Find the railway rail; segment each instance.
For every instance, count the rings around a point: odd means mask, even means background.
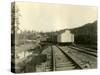
[[[67,53],[62,49],[60,47],[56,46],[51,46],[51,51],[52,49],[51,53],[52,57],[51,62],[52,66],[51,64],[51,70],[54,71],[68,70],[75,69],[83,69],[83,67],[75,60]]]
[[[41,63],[43,64],[39,66],[43,69],[37,68],[40,70],[37,70],[42,72],[43,71],[48,71],[46,72],[51,71],[60,71],[67,70],[82,69],[89,68],[92,66],[86,62],[84,62],[88,60],[86,59],[85,61],[85,57],[83,57],[84,61],[80,59],[81,57],[82,59],[82,56],[79,58],[78,58],[74,56],[76,55],[70,52],[74,52],[75,50],[78,50],[75,52],[80,51],[79,52],[88,54],[91,58],[93,58],[89,55],[95,56],[95,54],[91,54],[94,52],[89,52],[87,53],[87,51],[84,51],[80,49],[74,48],[75,47],[71,48],[70,49],[71,46],[70,44],[70,47],[68,46],[65,48],[61,46],[53,44],[54,45],[50,44],[49,45],[48,47],[50,48],[48,49],[43,50],[42,54],[43,53],[47,55],[47,61],[43,63]]]
[[[70,48],[74,50],[78,50],[77,51],[85,53],[92,56],[97,57],[97,52],[94,51],[89,49],[83,48],[72,46],[67,46]]]
[[[97,53],[97,50],[96,49],[88,48],[83,46],[77,45],[74,44],[73,46],[81,49],[88,50],[86,51]]]

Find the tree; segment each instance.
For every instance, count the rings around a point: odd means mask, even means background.
[[[19,12],[20,11],[18,7],[18,6],[15,5],[15,3],[14,1],[11,5],[11,33],[13,34],[19,32],[17,31],[21,29],[19,29],[19,23],[20,25],[19,20],[20,15],[21,16]]]

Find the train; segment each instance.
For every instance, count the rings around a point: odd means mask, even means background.
[[[41,39],[41,42],[46,42],[54,44],[61,44],[59,45],[63,44],[61,45],[66,44],[70,44],[74,43],[74,34],[72,33],[71,32],[69,29],[63,29],[65,30],[61,30],[57,32],[49,34],[48,37],[45,37]]]

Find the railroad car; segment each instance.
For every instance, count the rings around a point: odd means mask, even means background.
[[[47,41],[47,37],[43,37],[39,40],[42,42],[43,42]]]
[[[67,29],[65,30],[60,31],[60,32],[57,36],[57,42],[60,44],[70,44],[74,42],[74,35],[75,34],[71,33],[71,31]]]
[[[55,35],[52,36],[47,38],[47,42],[55,44],[56,42],[57,44],[57,36]]]

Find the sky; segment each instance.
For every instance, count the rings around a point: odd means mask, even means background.
[[[27,30],[43,31],[45,32],[48,31],[54,31],[63,29],[67,28],[70,29],[68,28],[73,28],[81,26],[87,23],[90,23],[96,20],[97,20],[97,8],[92,6],[81,6],[77,5],[59,4],[55,4],[41,3],[25,2],[17,2],[16,4],[20,11],[19,12],[21,15],[21,17],[19,17],[19,21],[20,23],[19,27],[22,31]]]

